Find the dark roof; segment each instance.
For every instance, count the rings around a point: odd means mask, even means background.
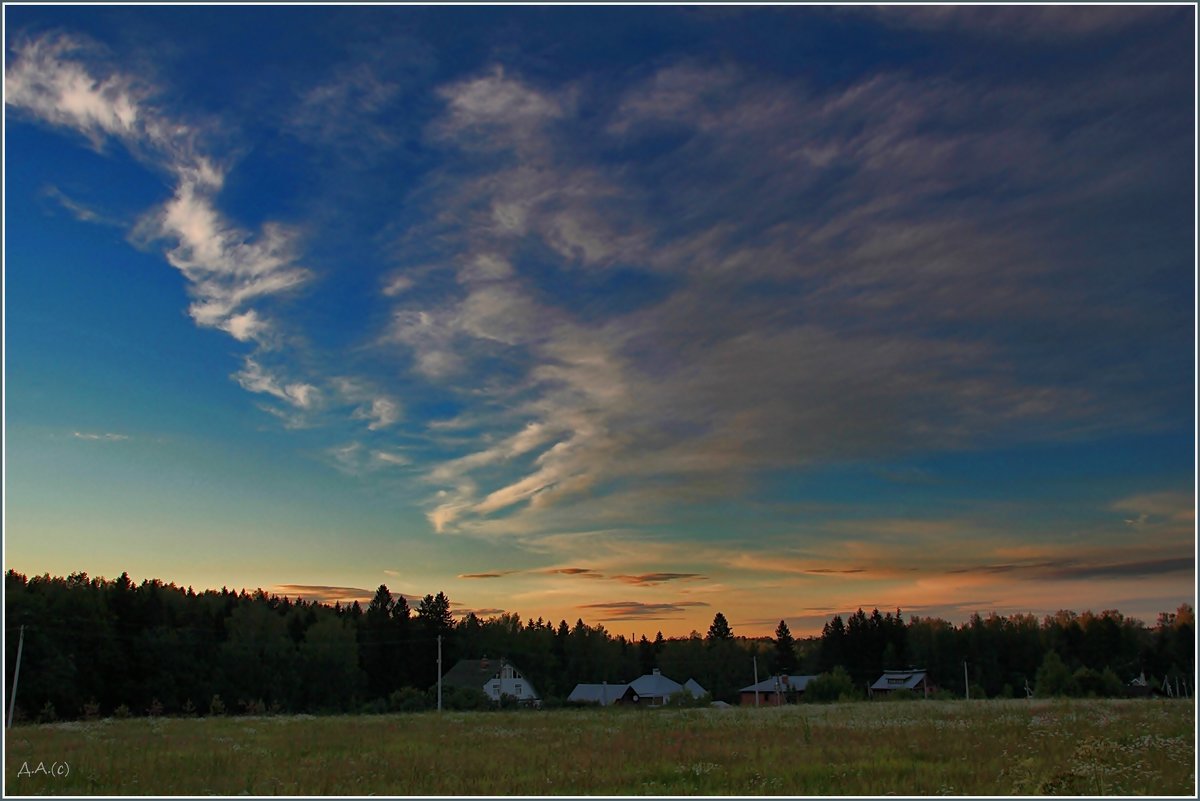
[[[443,687],[467,687],[482,690],[485,684],[500,673],[502,662],[496,659],[474,660],[460,659],[442,678]]]
[[[568,697],[567,701],[598,703],[602,705],[610,705],[621,699],[628,689],[630,685],[622,683],[608,684],[591,684],[579,683],[572,691]]]
[[[769,677],[755,684],[741,688],[738,692],[747,692],[774,693],[777,688],[775,680],[780,679],[779,689],[784,692],[795,691],[803,692],[806,688],[808,683],[817,677],[809,675],[782,675],[778,677]]]
[[[903,689],[914,689],[925,679],[926,671],[917,669],[907,670],[888,670],[871,686],[870,690],[882,690],[887,691]]]

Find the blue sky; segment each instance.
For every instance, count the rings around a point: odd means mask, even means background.
[[[18,571],[155,577],[198,586],[259,586],[328,599],[360,597],[382,582],[409,595],[446,590],[457,608],[602,622],[618,632],[687,632],[724,610],[738,633],[766,633],[783,617],[801,632],[861,605],[948,616],[1106,607],[1148,617],[1194,597],[1194,8],[1116,8],[6,7],[5,67],[5,563]]]

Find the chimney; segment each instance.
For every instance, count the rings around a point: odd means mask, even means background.
[[[656,668],[653,669],[653,675],[657,676],[662,674],[661,673],[660,669],[656,667]]]

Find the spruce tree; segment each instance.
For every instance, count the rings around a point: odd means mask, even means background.
[[[734,637],[731,628],[723,613],[717,612],[711,625],[708,630],[706,639],[711,642],[722,640],[730,640]]]
[[[790,674],[796,670],[795,640],[785,620],[781,620],[775,632],[775,662],[776,670],[781,673]]]

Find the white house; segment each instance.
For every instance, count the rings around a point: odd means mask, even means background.
[[[485,658],[478,660],[460,660],[442,677],[443,687],[468,687],[481,690],[493,701],[499,701],[504,695],[520,701],[538,701],[538,696],[534,687],[515,666],[502,659],[494,661]]]

